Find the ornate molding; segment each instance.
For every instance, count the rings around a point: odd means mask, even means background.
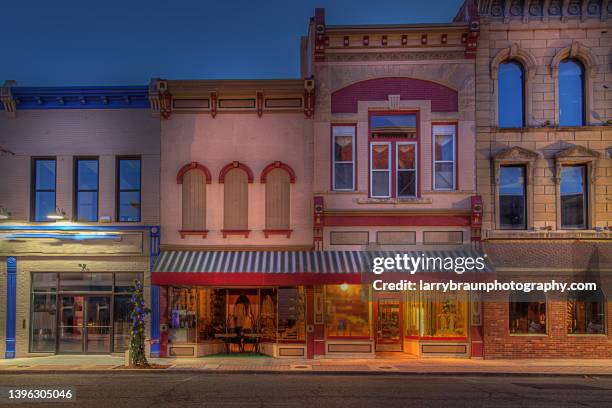
[[[495,80],[498,76],[499,63],[509,60],[516,60],[522,64],[528,79],[533,79],[536,73],[537,61],[529,52],[521,48],[517,43],[513,43],[511,47],[503,49],[496,54],[491,61],[490,68],[491,79]]]
[[[556,160],[570,160],[581,159],[585,161],[591,161],[600,158],[600,153],[580,145],[576,145],[558,152],[554,156]]]
[[[532,162],[540,158],[540,154],[531,150],[517,146],[496,153],[493,157],[494,162],[516,162],[514,163],[523,162]]]
[[[249,167],[242,163],[237,161],[228,164],[221,169],[219,176],[219,183],[224,183],[224,178],[228,172],[234,169],[240,169],[247,174],[248,183],[253,183],[254,177],[252,170]]]
[[[573,41],[571,45],[560,50],[553,58],[550,67],[552,78],[558,78],[558,69],[560,62],[567,58],[575,58],[582,62],[585,67],[586,73],[591,77],[597,76],[598,61],[597,56],[592,53],[589,48],[577,41]]]
[[[607,19],[612,12],[612,2],[599,0],[480,0],[478,10],[479,15],[495,19],[501,19],[506,23],[512,20],[521,20],[525,22],[532,18],[536,18],[546,20],[553,18],[561,19],[562,21],[573,18],[577,18],[583,20],[587,18],[599,18],[603,20]]]
[[[282,169],[286,171],[289,175],[290,179],[290,183],[295,183],[296,177],[294,170],[288,164],[278,161],[274,161],[276,162],[271,163],[265,167],[261,174],[260,181],[264,185],[267,181],[267,177],[270,172],[275,169]]]
[[[394,52],[388,52],[380,51],[382,52],[358,53],[360,52],[350,53],[328,53],[325,57],[325,61],[330,62],[354,62],[385,61],[408,61],[413,60],[417,61],[436,60],[463,60],[465,57],[465,51],[434,51],[412,52],[404,52],[400,51]]]
[[[179,171],[177,175],[177,184],[182,184],[184,176],[188,171],[196,169],[203,172],[205,176],[206,180],[206,184],[212,184],[212,177],[210,171],[203,165],[199,163],[194,161],[183,166]]]

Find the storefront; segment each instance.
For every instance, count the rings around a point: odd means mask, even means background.
[[[162,252],[152,274],[152,283],[161,286],[161,348],[166,356],[194,357],[227,352],[254,351],[276,357],[372,357],[378,353],[399,352],[420,356],[447,356],[468,357],[480,351],[480,303],[471,301],[466,292],[407,291],[375,292],[362,276],[366,271],[363,254],[358,251],[284,252],[178,252]]]

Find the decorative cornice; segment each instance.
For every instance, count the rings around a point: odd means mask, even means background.
[[[516,162],[524,162],[535,161],[540,157],[539,153],[517,146],[512,147],[512,148],[501,151],[497,153],[493,156],[493,160],[497,162],[511,161]]]
[[[357,62],[380,61],[406,61],[413,60],[417,61],[436,60],[461,60],[465,58],[465,51],[448,51],[410,51],[374,52],[328,53],[325,58],[325,62],[349,62],[353,61]]]
[[[605,21],[612,13],[612,2],[609,1],[589,0],[480,0],[478,6],[479,16],[502,20],[506,23],[513,20],[520,20],[525,23],[530,19],[546,20],[557,19],[564,21],[568,19],[578,19],[583,20],[589,18],[597,18]]]
[[[554,156],[556,160],[563,159],[568,159],[583,158],[591,160],[592,159],[597,159],[601,156],[600,153],[580,145],[576,145],[558,152]]]

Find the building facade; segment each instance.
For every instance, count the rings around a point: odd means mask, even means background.
[[[1,268],[0,283],[2,295],[0,310],[2,321],[0,332],[2,356],[7,358],[67,353],[119,353],[125,350],[129,341],[130,319],[129,298],[135,279],[143,281],[149,296],[151,257],[157,250],[159,234],[159,120],[150,113],[147,87],[53,88],[18,87],[7,82],[2,89],[3,114],[0,120],[0,142],[2,149],[0,160],[0,248]]]
[[[450,24],[329,25],[323,9],[316,9],[300,42],[301,77],[287,80],[151,80],[148,86],[95,88],[23,88],[8,81],[2,89],[3,116],[0,120],[0,290],[8,299],[0,304],[0,350],[5,358],[63,353],[123,353],[129,332],[127,303],[134,279],[143,280],[151,313],[147,330],[150,355],[166,357],[197,357],[229,351],[253,350],[277,358],[371,357],[388,353],[477,358],[612,358],[610,283],[612,275],[612,167],[609,5],[604,2],[466,1]],[[373,291],[370,279],[373,257],[392,256],[398,251],[415,256],[462,257],[487,255],[485,270],[462,280],[596,282],[599,289],[590,293],[478,293],[423,290]],[[449,275],[424,271],[413,278],[429,281],[444,281]]]
[[[599,289],[594,293],[532,293],[526,299],[509,292],[492,294],[483,306],[485,356],[492,358],[545,357],[554,358],[610,358],[612,352],[610,291],[612,274],[612,162],[610,155],[612,144],[612,93],[610,89],[612,40],[609,17],[612,5],[593,1],[548,2],[538,1],[483,1],[466,4],[456,19],[463,19],[468,12],[478,13],[480,29],[476,63],[477,169],[478,194],[483,198],[483,246],[495,265],[499,278],[532,281],[595,282]]]

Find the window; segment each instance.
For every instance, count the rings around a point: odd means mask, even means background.
[[[206,174],[198,168],[194,168],[184,173],[182,181],[182,230],[189,231],[206,231]]]
[[[501,166],[499,170],[499,199],[500,225],[501,229],[526,229],[527,224],[526,219],[526,199],[525,170],[525,166]]]
[[[434,190],[454,190],[456,187],[456,125],[433,125],[434,165],[434,169],[433,186]]]
[[[412,198],[418,196],[418,161],[417,114],[392,115],[375,113],[370,116],[370,196],[374,198],[388,198],[392,197],[405,198]]]
[[[371,173],[370,178],[371,184],[370,189],[372,197],[379,198],[386,198],[391,196],[391,170],[390,166],[391,158],[390,153],[391,143],[371,143],[370,148],[370,153]]]
[[[587,224],[587,205],[586,182],[586,166],[582,165],[577,165],[569,166],[561,166],[561,171],[560,190],[561,200],[560,204],[561,208],[561,228],[568,229],[585,229]]]
[[[57,304],[56,300],[57,292],[57,273],[37,273],[32,275],[32,287],[31,310],[32,308],[30,352],[54,352],[55,348],[57,328],[56,325],[56,312]]]
[[[558,73],[559,116],[559,126],[582,126],[584,123],[585,110],[584,91],[584,66],[578,61],[574,59],[567,59],[559,62]]]
[[[468,312],[468,294],[464,291],[450,291],[446,293],[435,291],[408,291],[406,295],[404,322],[404,330],[407,337],[422,337],[463,338],[468,336],[469,321]]]
[[[141,162],[140,158],[124,158],[118,158],[118,166],[117,184],[118,188],[117,201],[117,205],[118,221],[123,222],[140,222],[141,216]]]
[[[568,296],[568,303],[567,330],[568,334],[605,334],[605,309],[606,305],[605,298],[602,291],[599,289],[594,292],[587,292],[581,291],[577,292],[571,291]]]
[[[55,213],[56,207],[56,162],[55,158],[41,158],[33,160],[33,169],[32,182],[33,186],[31,212],[31,218],[35,221],[49,221],[48,216]]]
[[[332,126],[333,152],[332,177],[332,189],[335,191],[351,191],[355,189],[355,126]]]
[[[289,230],[290,226],[290,175],[284,168],[277,168],[270,171],[266,177],[266,230]]]
[[[511,334],[546,334],[546,301],[544,292],[540,291],[533,291],[528,293],[520,292],[513,292],[510,294],[509,311],[509,329]]]
[[[523,127],[525,122],[524,95],[524,70],[522,65],[515,61],[507,61],[499,64],[498,73],[498,126],[502,128],[510,128]]]
[[[75,217],[78,222],[96,222],[98,219],[98,203],[99,163],[97,158],[77,158],[75,162]]]
[[[325,319],[326,331],[328,337],[350,337],[369,338],[370,334],[369,307],[368,299],[367,286],[342,284],[343,285],[325,285],[325,291],[326,313]]]
[[[242,168],[233,168],[226,173],[224,179],[224,230],[248,230],[248,175]]]

